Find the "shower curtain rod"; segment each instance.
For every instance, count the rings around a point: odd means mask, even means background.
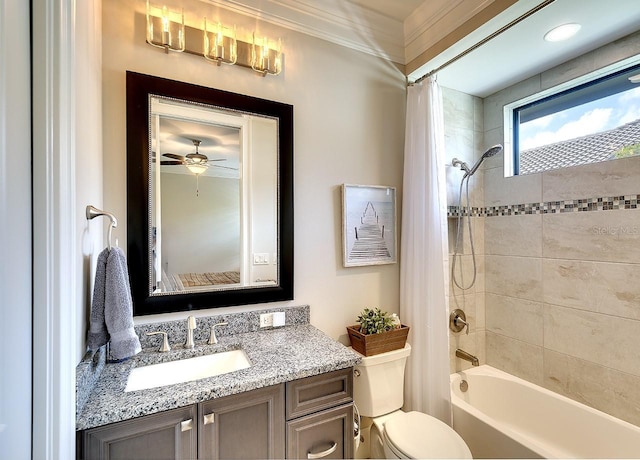
[[[416,80],[412,83],[410,85],[418,83],[442,70],[491,40],[534,14],[554,2],[556,0],[546,0],[515,19],[491,34],[460,53]]]

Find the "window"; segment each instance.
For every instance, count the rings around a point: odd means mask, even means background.
[[[573,87],[542,96],[511,108],[513,119],[513,171],[515,175],[541,172],[547,170],[640,155],[640,63]]]

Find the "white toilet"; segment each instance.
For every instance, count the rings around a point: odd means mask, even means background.
[[[471,452],[462,438],[449,426],[436,418],[420,412],[402,412],[401,408],[404,400],[404,373],[406,361],[411,351],[410,345],[406,344],[405,348],[362,358],[361,364],[356,367],[354,373],[354,401],[363,420],[360,426],[370,426],[369,443],[368,450],[370,458],[447,458],[472,459]]]

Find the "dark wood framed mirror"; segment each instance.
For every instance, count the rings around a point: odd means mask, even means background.
[[[127,114],[127,254],[135,316],[142,315],[288,300],[293,299],[293,109],[291,105],[133,72],[126,72]]]

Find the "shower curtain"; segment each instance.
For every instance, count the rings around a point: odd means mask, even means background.
[[[451,425],[451,412],[449,372],[448,311],[449,276],[448,269],[447,208],[444,157],[444,128],[441,91],[434,77],[430,77],[421,83],[408,87],[405,142],[400,279],[400,312],[403,323],[411,326],[409,340],[413,349],[407,365],[405,384],[405,409],[425,412]]]

